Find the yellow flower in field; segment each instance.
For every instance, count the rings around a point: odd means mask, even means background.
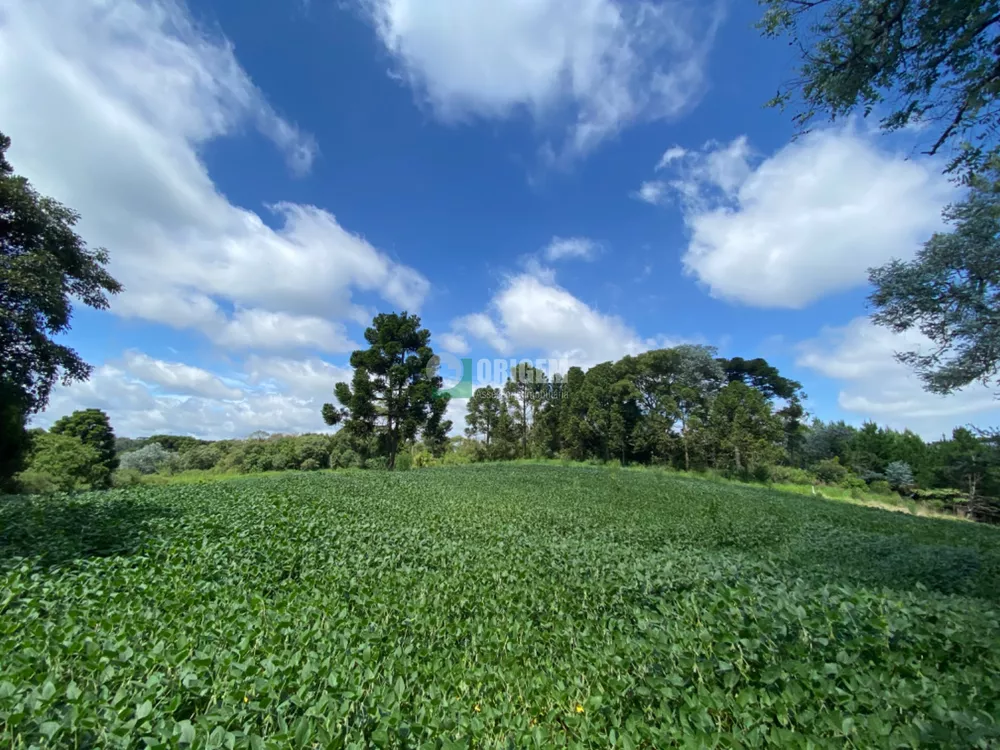
[[[244,701],[244,705],[245,704],[249,702],[249,700],[248,696],[244,696],[243,703]]]
[[[474,705],[474,709],[473,710],[478,713],[481,711],[480,703],[479,705],[478,703]]]
[[[585,709],[584,708],[581,704],[577,704],[576,707],[576,712],[579,713],[584,713]]]

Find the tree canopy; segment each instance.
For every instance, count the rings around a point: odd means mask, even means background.
[[[73,436],[94,450],[103,469],[103,473],[95,470],[92,484],[96,487],[108,487],[111,483],[111,474],[119,465],[115,444],[115,436],[107,414],[97,408],[76,411],[56,421],[49,430],[52,434]]]
[[[873,321],[896,332],[903,332],[915,328],[933,343],[933,350],[900,352],[898,358],[915,369],[931,392],[946,394],[975,381],[986,383],[996,380],[1000,366],[1000,169],[994,167],[987,176],[973,176],[967,199],[947,208],[944,214],[953,231],[934,234],[911,261],[896,260],[871,271],[870,279],[875,288],[870,299],[875,308]]]
[[[109,295],[121,291],[121,285],[104,269],[110,256],[102,247],[91,251],[73,229],[80,216],[54,199],[39,195],[25,178],[15,175],[4,155],[10,145],[10,139],[0,133],[0,349],[4,354],[0,364],[0,379],[12,384],[22,393],[28,413],[37,412],[46,405],[52,386],[60,378],[65,382],[86,379],[91,369],[73,349],[55,341],[53,337],[66,331],[70,324],[74,298],[95,309],[107,309]]]
[[[11,140],[0,132],[0,353],[0,454],[0,488],[9,484],[14,473],[22,468],[28,445],[24,427],[29,416],[45,407],[54,383],[87,379],[91,369],[74,350],[53,338],[69,330],[74,299],[100,310],[108,307],[108,296],[122,289],[105,269],[109,254],[103,249],[90,250],[74,230],[79,215],[51,198],[39,195],[24,177],[16,175],[6,157]]]

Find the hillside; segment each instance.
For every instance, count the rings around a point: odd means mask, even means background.
[[[395,472],[294,473],[196,485],[145,487],[71,497],[13,498],[0,503],[0,745],[14,748],[42,745],[89,747],[662,747],[678,744],[862,747],[971,746],[1000,741],[1000,575],[1000,534],[996,528],[910,516],[739,485],[719,485],[651,472],[500,464]]]

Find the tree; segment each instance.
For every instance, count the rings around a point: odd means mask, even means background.
[[[16,398],[29,415],[44,408],[55,381],[68,382],[87,379],[91,369],[74,350],[53,340],[69,328],[74,298],[95,309],[107,309],[108,295],[120,292],[121,286],[105,269],[109,254],[103,249],[90,250],[73,229],[79,218],[77,214],[50,198],[39,195],[25,178],[15,175],[5,156],[11,140],[0,132],[0,352],[0,381],[6,385],[0,392],[4,399]]]
[[[444,456],[450,448],[450,441],[449,434],[453,426],[452,420],[443,419],[451,398],[449,394],[443,394],[433,400],[430,407],[430,413],[422,431],[423,442],[428,451],[436,458]]]
[[[159,442],[152,442],[137,450],[122,454],[119,460],[120,469],[137,471],[143,474],[153,474],[165,468],[172,467],[177,459],[177,454],[166,449]]]
[[[535,419],[536,413],[542,408],[548,388],[547,378],[544,372],[522,362],[513,369],[503,389],[503,406],[510,416],[512,426],[521,445],[521,458],[528,458],[528,441]]]
[[[112,472],[118,468],[119,462],[115,448],[115,436],[107,414],[97,408],[77,411],[56,421],[50,429],[50,433],[70,435],[77,438],[95,450],[104,469],[103,474],[106,478],[106,483],[96,486],[110,487]]]
[[[866,0],[759,0],[766,10],[759,26],[767,36],[789,35],[803,53],[799,76],[770,102],[780,107],[797,98],[802,106],[793,119],[803,129],[821,113],[837,119],[859,111],[866,117],[878,111],[882,130],[889,133],[915,124],[930,125],[929,155],[948,147],[953,151],[948,171],[975,172],[997,152],[996,136],[1000,65],[997,56],[997,37],[1000,26],[1000,0]]]
[[[770,405],[761,392],[738,381],[728,384],[713,400],[706,428],[718,449],[717,465],[740,473],[751,472],[758,467],[774,463],[781,455],[783,432],[781,421],[772,414]]]
[[[915,483],[913,473],[911,467],[906,462],[900,461],[893,461],[886,466],[885,473],[885,479],[893,490],[902,491],[906,491],[914,487]]]
[[[500,390],[491,386],[486,386],[476,390],[470,398],[467,405],[466,421],[467,427],[465,431],[467,436],[471,438],[481,436],[488,452],[500,420],[502,407]]]
[[[975,499],[981,492],[984,483],[994,479],[1000,468],[1000,456],[997,449],[990,441],[974,434],[967,428],[960,427],[953,430],[952,439],[938,445],[939,477],[942,483],[966,491],[971,499]]]
[[[21,393],[10,384],[0,381],[0,494],[17,490],[17,483],[14,479],[15,475],[24,469],[31,443],[30,437],[26,429],[26,409]]]
[[[40,431],[32,434],[32,450],[27,469],[18,478],[28,491],[41,493],[57,491],[66,492],[107,487],[107,469],[96,449],[74,436]]]
[[[804,465],[811,465],[827,459],[837,458],[841,464],[847,464],[850,452],[850,447],[857,432],[856,428],[842,421],[825,423],[816,418],[808,429],[802,449],[802,457]]]
[[[915,124],[930,126],[929,155],[948,148],[952,157],[946,169],[971,187],[968,199],[947,209],[944,217],[953,224],[954,232],[935,234],[913,262],[895,261],[870,271],[875,322],[899,332],[916,327],[937,347],[931,353],[903,352],[898,358],[914,367],[932,392],[947,393],[977,380],[985,382],[997,376],[1000,357],[1000,256],[997,196],[1000,185],[1000,146],[996,139],[998,124],[1000,0],[866,0],[759,0],[767,8],[760,25],[767,36],[789,34],[804,53],[799,76],[771,102],[783,106],[798,94],[803,106],[793,119],[804,128],[821,112],[835,119],[859,110],[866,116],[875,111],[884,112],[879,127],[888,133]]]
[[[757,389],[769,400],[776,398],[787,400],[800,397],[802,385],[796,381],[781,376],[777,368],[771,365],[764,358],[758,358],[751,360],[746,360],[740,357],[730,359],[720,358],[718,362],[725,372],[727,383],[740,382]]]
[[[856,431],[848,448],[848,456],[847,463],[859,475],[870,473],[882,474],[889,463],[895,459],[896,435],[893,431],[879,427],[875,422],[867,421],[862,425],[861,429]]]
[[[377,455],[385,457],[387,468],[394,469],[397,452],[405,442],[414,440],[419,430],[429,425],[432,431],[439,429],[447,400],[437,393],[443,385],[430,344],[430,331],[420,328],[420,317],[405,313],[378,314],[364,334],[370,348],[353,351],[350,361],[355,370],[351,384],[336,383],[335,394],[342,407],[324,404],[322,415],[327,424],[334,425],[343,421],[345,430],[361,445],[372,439]]]
[[[635,401],[641,417],[632,435],[633,446],[637,452],[660,462],[667,460],[671,455],[678,439],[673,429],[682,415],[674,389],[680,363],[680,355],[674,349],[661,349],[643,353],[635,357],[625,357],[620,363],[627,373],[634,387]]]
[[[991,180],[975,176],[967,199],[945,209],[945,217],[953,226],[953,232],[933,234],[911,262],[896,260],[870,271],[870,281],[876,289],[869,298],[877,310],[872,321],[899,333],[915,328],[932,342],[935,348],[929,352],[910,351],[897,354],[898,360],[914,368],[931,392],[946,394],[978,380],[986,384],[996,381],[1000,366],[1000,170],[993,169]]]
[[[691,470],[691,432],[695,425],[702,425],[707,422],[710,407],[713,400],[725,383],[725,372],[715,357],[715,349],[711,347],[692,345],[683,345],[673,348],[679,357],[676,376],[673,386],[673,392],[678,406],[685,470]]]
[[[586,412],[586,406],[583,396],[583,387],[586,375],[582,368],[575,366],[568,370],[562,385],[562,394],[559,419],[559,428],[563,451],[567,457],[576,460],[584,460],[588,454],[584,420]]]

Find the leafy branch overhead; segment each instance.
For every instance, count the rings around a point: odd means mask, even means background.
[[[967,174],[979,171],[997,151],[998,112],[996,98],[1000,88],[1000,58],[997,39],[1000,32],[1000,0],[875,0],[863,3],[852,0],[759,0],[766,10],[759,26],[767,36],[788,36],[801,52],[800,75],[778,92],[771,105],[796,107],[795,122],[805,129],[821,114],[835,119],[856,112],[878,116],[880,128],[888,133],[910,127],[927,129],[930,135],[925,147],[926,154],[949,153],[948,171]]]

